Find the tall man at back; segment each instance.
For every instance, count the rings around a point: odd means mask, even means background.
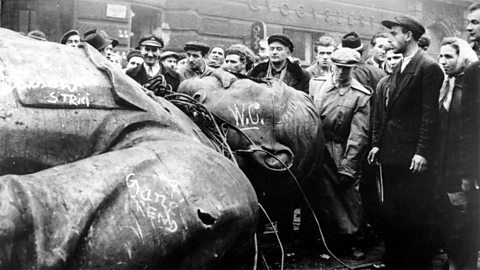
[[[433,199],[433,183],[431,173],[431,167],[436,154],[435,135],[438,123],[438,99],[444,76],[441,68],[428,54],[419,48],[418,40],[425,31],[424,27],[416,19],[406,16],[400,16],[390,20],[383,20],[381,24],[390,29],[392,44],[396,53],[402,53],[404,58],[402,63],[397,66],[388,80],[388,88],[386,96],[386,110],[383,117],[380,121],[374,121],[373,138],[373,147],[368,156],[369,162],[374,162],[378,156],[383,169],[384,201],[383,209],[384,213],[385,237],[385,264],[390,268],[413,269],[431,267],[433,253],[430,243],[432,199]]]
[[[472,48],[477,54],[477,56],[480,55],[480,3],[475,3],[470,6],[468,10],[469,12],[467,16],[467,21],[468,23],[466,29],[469,33]]]
[[[294,47],[293,43],[288,36],[281,34],[277,34],[269,37],[268,40],[270,57],[268,62],[258,64],[250,73],[251,77],[266,79],[277,79],[294,88],[308,93],[308,89],[310,78],[310,74],[298,65],[291,62],[288,58],[293,51]]]
[[[178,73],[172,69],[163,65],[160,61],[160,57],[164,43],[163,39],[152,34],[153,35],[146,36],[141,39],[139,43],[141,53],[144,58],[144,63],[138,66],[127,71],[126,74],[142,85],[146,84],[147,81],[158,76],[164,76],[166,82],[171,86],[173,91],[176,91],[182,79]]]

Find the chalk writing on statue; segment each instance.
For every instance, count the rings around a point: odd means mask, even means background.
[[[46,101],[53,104],[62,103],[71,106],[79,106],[83,105],[87,107],[91,106],[90,105],[89,93],[85,93],[81,94],[81,93],[72,94],[60,93],[53,91],[51,91]]]
[[[175,211],[180,204],[174,200],[173,196],[174,192],[173,191],[168,194],[159,193],[151,188],[146,184],[141,185],[140,180],[136,179],[133,173],[126,176],[126,184],[129,189],[130,198],[131,198],[135,205],[135,211],[139,212],[144,217],[154,222],[161,227],[170,232],[174,232],[178,230],[178,225],[175,219],[177,215]]]
[[[235,125],[239,127],[246,127],[242,129],[259,129],[258,125],[264,125],[264,119],[260,117],[259,113],[256,111],[260,110],[260,104],[257,102],[255,102],[247,105],[242,103],[241,106],[237,106],[237,104],[233,104],[233,109],[229,105],[228,108],[233,116],[235,120]]]

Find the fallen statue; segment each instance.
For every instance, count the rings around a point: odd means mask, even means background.
[[[198,269],[215,267],[228,268],[233,261],[244,259],[244,251],[252,248],[257,218],[257,197],[248,179],[233,162],[217,151],[219,147],[202,133],[201,129],[176,107],[161,98],[154,100],[147,96],[139,85],[114,67],[89,45],[73,48],[54,43],[37,41],[5,29],[0,30],[0,269]]]

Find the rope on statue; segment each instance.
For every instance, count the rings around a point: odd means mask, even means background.
[[[167,83],[163,75],[159,75],[146,82],[144,86],[147,90],[147,94],[154,99],[158,97],[162,97],[173,104],[187,115],[218,148],[218,151],[238,165],[231,149],[227,143],[226,134],[228,130],[225,125],[231,126],[230,124],[212,113],[202,104],[188,95],[172,91],[172,87]]]

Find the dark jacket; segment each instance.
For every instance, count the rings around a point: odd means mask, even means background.
[[[300,90],[308,94],[308,90],[310,78],[311,77],[309,73],[296,64],[292,63],[287,59],[287,71],[284,79],[284,83],[298,90]],[[256,78],[265,78],[267,75],[268,66],[270,62],[267,62],[258,64],[250,73],[249,76]]]
[[[436,152],[435,138],[438,126],[438,102],[439,92],[443,82],[444,76],[443,72],[435,60],[423,51],[419,49],[401,73],[401,64],[397,66],[392,74],[388,79],[388,104],[383,118],[380,123],[374,123],[372,145],[380,148],[380,159],[382,163],[390,165],[410,165],[412,158],[415,154],[422,156],[430,163],[435,156]]]
[[[381,69],[371,65],[362,62],[358,64],[358,66],[354,69],[353,74],[353,78],[354,78],[364,86],[369,88],[372,92],[376,89],[377,85],[381,78],[387,76],[386,72],[385,72]]]
[[[165,66],[160,62],[160,72],[163,76],[164,75],[166,82],[172,86],[172,90],[176,92],[180,83],[182,80],[179,74],[175,71],[170,68]],[[135,68],[130,69],[126,71],[126,74],[132,78],[140,84],[143,85],[150,79],[151,79],[148,75],[146,70],[143,64],[141,65],[140,65]]]
[[[464,72],[464,82],[462,98],[462,108],[460,125],[461,141],[460,149],[461,151],[461,160],[460,175],[464,178],[476,178],[478,182],[480,175],[480,117],[480,61],[477,61],[466,68]]]
[[[455,79],[455,85],[452,92],[452,96],[450,106],[448,112],[440,103],[439,114],[439,153],[436,166],[436,173],[437,173],[440,186],[445,189],[446,192],[457,192],[461,190],[461,179],[458,174],[460,163],[460,149],[461,133],[459,132],[460,128],[461,112],[461,101],[463,89],[463,75],[458,75]]]

